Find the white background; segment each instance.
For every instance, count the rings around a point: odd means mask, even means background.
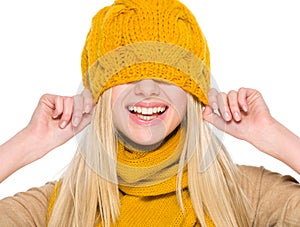
[[[253,0],[249,1],[231,0],[185,0],[184,2],[194,13],[209,43],[211,54],[212,73],[220,89],[226,91],[244,86],[255,88],[262,92],[273,116],[300,136],[299,103],[299,94],[298,77],[300,77],[300,38],[299,25],[300,17],[298,0]],[[75,0],[54,0],[50,1],[32,0],[0,1],[0,103],[1,107],[0,116],[0,144],[5,142],[27,124],[40,96],[45,93],[51,93],[63,95],[74,95],[77,91],[81,81],[80,60],[81,51],[89,28],[92,16],[101,8],[112,3],[112,1],[96,0],[83,1]],[[58,178],[74,154],[76,147],[75,139],[50,153],[40,160],[20,170],[0,184],[0,198],[22,191],[34,186],[40,186],[47,182]],[[285,174],[289,174],[300,180],[299,176],[288,167],[278,161],[263,154],[250,145],[226,135],[224,142],[236,163],[258,166],[262,165],[271,170]]]

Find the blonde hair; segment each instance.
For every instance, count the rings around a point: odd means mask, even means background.
[[[180,164],[188,163],[188,186],[194,210],[202,227],[206,226],[204,217],[204,213],[208,214],[216,226],[228,226],[237,227],[241,226],[245,227],[250,226],[249,213],[249,203],[237,182],[239,177],[237,166],[232,161],[224,146],[218,138],[212,131],[207,122],[203,121],[202,114],[202,104],[194,99],[191,95],[188,95],[186,124],[187,124],[186,140],[181,157]],[[178,187],[177,191],[180,199],[180,182],[182,171],[178,175]]]
[[[80,145],[77,152],[68,169],[63,177],[58,197],[55,202],[48,227],[65,226],[74,226],[79,227],[94,226],[100,221],[105,227],[117,222],[120,206],[117,177],[116,159],[117,143],[116,133],[113,125],[111,109],[111,89],[107,89],[100,98],[96,108],[90,128],[86,137]],[[177,191],[178,199],[182,208],[181,191],[181,181],[183,166],[188,163],[189,190],[195,213],[201,225],[206,226],[204,214],[208,214],[216,226],[250,226],[248,214],[248,203],[242,191],[237,182],[239,177],[237,168],[233,163],[221,142],[211,131],[209,127],[202,119],[202,104],[188,94],[187,115],[183,124],[186,124],[186,138],[180,161],[180,166],[178,176],[178,186]]]

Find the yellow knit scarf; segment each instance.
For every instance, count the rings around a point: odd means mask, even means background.
[[[183,173],[182,184],[182,197],[184,208],[184,213],[181,209],[176,194],[176,188],[178,165],[178,161],[180,156],[182,131],[180,130],[170,138],[164,145],[153,151],[149,152],[143,152],[130,150],[121,144],[119,145],[118,158],[118,169],[120,197],[120,216],[116,225],[121,227],[136,226],[200,226],[194,212],[188,190],[188,182],[186,168]],[[48,213],[52,210],[56,196],[58,192],[58,186],[54,191],[50,201]],[[208,227],[214,227],[213,223],[207,215],[205,219]],[[101,223],[97,226],[100,227]]]

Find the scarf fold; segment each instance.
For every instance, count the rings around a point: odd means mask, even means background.
[[[183,206],[184,210],[181,209],[176,192],[177,186],[177,176],[179,165],[179,161],[185,138],[185,130],[179,129],[160,147],[153,151],[149,152],[143,152],[130,149],[119,143],[118,156],[118,166],[119,188],[122,193],[120,196],[121,207],[120,208],[120,217],[116,225],[119,226],[169,226],[200,226],[198,222],[193,208],[188,189],[188,183],[187,168],[183,168],[182,182],[181,186]],[[208,216],[204,216],[208,227],[215,226]]]
[[[181,189],[183,206],[184,210],[181,209],[176,193],[177,185],[177,176],[179,165],[179,160],[182,149],[182,142],[184,138],[183,130],[179,130],[160,147],[153,151],[145,152],[129,149],[120,143],[118,149],[118,165],[117,170],[119,179],[120,201],[120,215],[116,224],[117,227],[144,226],[148,227],[157,226],[162,226],[166,227],[170,226],[200,226],[194,211],[188,189],[188,183],[187,168],[183,170]],[[51,213],[58,192],[59,186],[58,184],[52,195],[49,206],[48,213]],[[207,227],[214,227],[213,221],[206,214],[205,217]],[[100,222],[96,227],[102,226]]]
[[[117,167],[119,188],[127,194],[132,194],[137,193],[137,195],[142,196],[159,195],[168,193],[174,191],[176,188],[176,178],[179,167],[179,161],[183,145],[183,138],[184,134],[182,130],[178,130],[160,147],[155,150],[146,152],[134,150],[124,146],[125,145],[119,142],[118,151],[118,163]],[[151,193],[155,187],[159,191]],[[164,185],[164,187],[156,187],[160,184]],[[186,180],[184,187],[187,187],[187,177]],[[168,188],[167,185],[171,185]]]

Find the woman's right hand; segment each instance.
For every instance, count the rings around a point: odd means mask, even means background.
[[[55,148],[63,144],[84,128],[90,123],[93,110],[92,100],[92,95],[88,90],[84,90],[81,94],[71,97],[47,94],[43,95],[40,99],[38,104],[27,127],[20,131],[16,135],[0,146],[0,182],[1,182],[17,170],[39,159]]]
[[[73,96],[72,97],[46,94],[41,97],[29,123],[25,130],[29,130],[31,135],[37,140],[36,142],[41,145],[43,152],[38,156],[43,156],[44,154],[66,142],[90,123],[92,110],[93,110],[92,96],[89,90],[85,89],[81,94]]]

